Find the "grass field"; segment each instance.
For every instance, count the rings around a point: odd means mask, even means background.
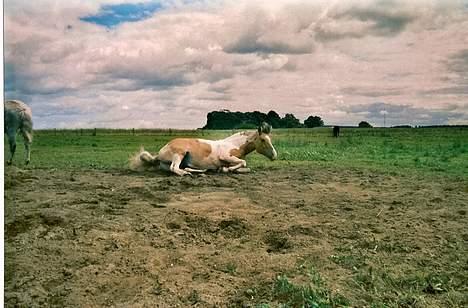
[[[273,134],[273,142],[279,154],[279,161],[273,165],[257,155],[248,156],[247,161],[253,167],[282,168],[288,164],[306,162],[315,165],[331,165],[361,168],[375,168],[379,170],[400,171],[432,172],[448,175],[456,175],[464,177],[468,175],[468,128],[459,128],[378,129],[369,129],[343,128],[340,138],[331,138],[331,128],[305,129],[285,129],[275,130]],[[35,132],[33,152],[32,168],[92,168],[105,169],[126,167],[128,156],[143,146],[151,152],[156,152],[171,139],[179,136],[212,139],[225,138],[234,131],[215,131],[129,130],[97,130],[93,137],[94,130],[44,130]],[[18,157],[22,157],[22,146],[19,145]]]
[[[169,140],[179,136],[215,139],[227,137],[232,131],[106,130],[45,130],[35,132],[30,165],[25,167],[20,137],[13,166],[5,166],[5,307],[263,307],[466,307],[468,303],[468,222],[468,132],[468,128],[361,129],[343,128],[339,138],[331,137],[331,128],[274,130],[272,139],[280,157],[274,163],[255,153],[246,158],[251,174],[216,174],[182,178],[162,172],[135,173],[128,169],[127,158],[142,146],[154,153]]]

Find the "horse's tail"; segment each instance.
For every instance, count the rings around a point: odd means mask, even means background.
[[[145,171],[158,167],[159,163],[159,161],[156,154],[156,156],[150,155],[152,154],[147,151],[146,152],[142,146],[139,151],[129,158],[129,166],[131,170],[138,171]]]

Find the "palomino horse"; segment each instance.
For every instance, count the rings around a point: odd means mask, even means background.
[[[23,136],[26,155],[26,164],[28,164],[30,160],[30,146],[32,142],[32,128],[33,126],[31,109],[24,103],[20,101],[14,100],[9,100],[4,102],[4,131],[7,135],[9,143],[10,155],[9,159],[7,161],[8,165],[12,163],[13,158],[16,148],[16,136],[18,129]]]
[[[240,171],[246,167],[245,156],[255,150],[259,153],[273,160],[277,159],[277,152],[273,146],[269,135],[271,131],[271,126],[263,122],[257,131],[247,132],[240,132],[221,140],[211,140],[187,138],[177,138],[171,141],[162,148],[156,156],[151,155],[149,152],[142,150],[133,157],[130,162],[131,168],[135,170],[146,170],[152,167],[157,166],[164,170],[173,172],[180,176],[187,175],[191,175],[191,171],[200,173],[209,170],[215,170],[223,172],[229,172]]]

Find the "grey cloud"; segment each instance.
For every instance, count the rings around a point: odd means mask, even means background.
[[[199,100],[216,101],[231,101],[233,100],[232,96],[228,95],[204,95],[206,96],[201,96],[195,97]]]
[[[367,97],[371,97],[375,98],[387,96],[393,96],[403,94],[402,90],[398,88],[380,89],[371,89],[373,90],[363,88],[353,87],[347,87],[342,89],[342,92],[346,94],[362,96]]]
[[[300,16],[300,14],[292,14],[291,8],[278,14],[273,18],[266,12],[260,8],[250,8],[244,12],[245,18],[236,20],[229,24],[228,34],[232,37],[224,45],[223,49],[226,53],[247,54],[255,53],[264,54],[308,54],[313,52],[314,48],[314,41],[307,29],[308,26],[312,21],[313,16]]]
[[[312,42],[294,46],[287,42],[277,41],[266,41],[264,40],[256,34],[246,34],[233,43],[229,44],[223,50],[228,53],[238,53],[242,54],[253,53],[261,53],[284,54],[307,54],[313,52],[313,46]]]
[[[318,23],[314,30],[316,33],[315,38],[320,41],[330,41],[348,38],[361,38],[367,36],[380,36],[389,37],[397,35],[406,29],[406,27],[420,17],[417,12],[408,8],[404,2],[387,0],[389,1],[373,1],[364,4],[356,2],[348,6],[340,6],[330,12],[327,19]],[[339,26],[333,27],[326,23],[333,25],[338,22]]]
[[[468,96],[468,83],[467,85],[463,85],[450,87],[446,87],[434,89],[433,90],[421,91],[420,94],[425,95],[447,95]]]
[[[456,81],[460,83],[466,84],[468,79],[468,49],[465,49],[458,52],[453,55],[446,61],[446,65],[449,71],[455,73],[458,77]]]
[[[50,83],[52,76],[42,75],[38,72],[31,72],[24,68],[9,62],[5,62],[5,72],[4,81],[5,91],[16,92],[25,95],[38,95],[61,94],[68,92],[74,91],[74,89],[68,87],[63,83]]]
[[[425,95],[447,95],[468,96],[468,49],[464,49],[459,51],[451,56],[443,62],[451,75],[441,77],[440,80],[447,82],[452,86],[442,87],[426,91],[421,91],[420,94]]]
[[[209,89],[210,91],[222,94],[224,94],[230,90],[232,88],[228,85],[224,85],[214,84],[209,87]]]
[[[369,21],[373,22],[373,26],[371,28],[371,33],[375,35],[384,36],[391,36],[403,31],[406,26],[413,21],[416,17],[408,12],[395,10],[400,4],[392,1],[381,1],[379,5],[366,8],[357,8],[351,9],[348,13],[349,15],[362,21]]]
[[[154,68],[138,69],[138,67],[130,65],[121,65],[120,63],[114,62],[99,73],[99,79],[106,83],[106,88],[110,90],[125,91],[134,91],[142,89],[161,89],[170,88],[176,86],[182,86],[190,84],[190,82],[185,75],[184,69],[176,68],[164,68],[160,69]]]
[[[444,108],[438,109],[419,108],[406,105],[397,105],[380,102],[369,104],[361,104],[343,108],[343,111],[363,117],[363,119],[376,124],[377,125],[383,125],[383,119],[385,114],[387,126],[408,124],[411,125],[441,125],[450,123],[451,120],[468,120],[468,113],[460,111],[457,105],[449,105]]]

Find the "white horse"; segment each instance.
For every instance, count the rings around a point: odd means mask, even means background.
[[[180,176],[189,175],[193,172],[201,173],[210,170],[215,170],[223,172],[232,172],[245,170],[246,165],[245,156],[255,150],[259,153],[273,160],[277,159],[277,152],[273,146],[269,135],[271,131],[271,126],[264,122],[257,131],[245,132],[240,132],[221,140],[212,140],[188,138],[177,138],[171,141],[160,149],[159,153],[155,156],[146,151],[142,150],[130,159],[130,169],[142,171],[158,166],[163,170],[170,171]]]
[[[26,164],[30,163],[30,146],[32,142],[32,132],[33,126],[31,109],[24,103],[20,101],[16,100],[9,100],[4,102],[4,131],[7,135],[9,143],[10,155],[9,159],[7,160],[7,164],[11,164],[16,148],[16,136],[18,129],[22,135],[24,140],[24,144],[26,152]]]

